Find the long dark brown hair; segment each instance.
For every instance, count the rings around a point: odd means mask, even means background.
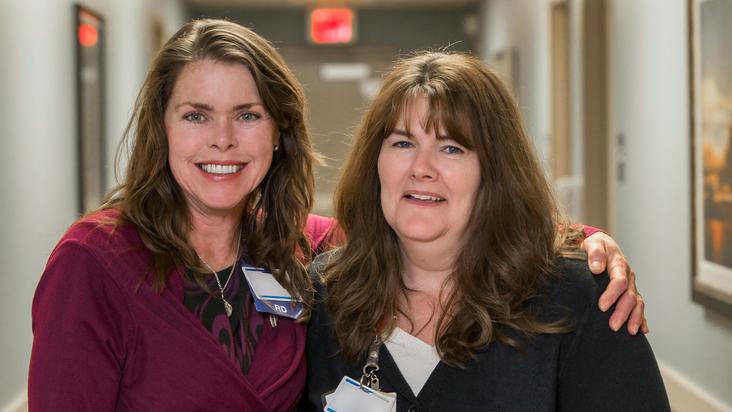
[[[117,164],[127,147],[129,158],[124,181],[109,194],[102,208],[118,208],[121,212],[123,221],[134,225],[153,257],[151,270],[153,285],[157,290],[163,290],[173,267],[200,267],[196,253],[186,240],[191,227],[190,213],[183,194],[168,165],[168,149],[164,123],[164,114],[179,74],[187,64],[208,59],[221,62],[242,64],[251,72],[264,105],[279,129],[279,150],[274,153],[272,165],[258,188],[249,195],[242,219],[243,237],[247,243],[249,255],[256,265],[279,269],[278,280],[291,292],[301,296],[309,306],[313,287],[304,268],[312,252],[302,230],[312,203],[314,188],[313,164],[316,160],[305,124],[305,99],[302,87],[273,46],[251,30],[229,21],[204,19],[187,23],[162,47],[152,63],[135,104],[134,111],[117,155]]]
[[[535,300],[541,284],[548,279],[559,241],[557,230],[560,215],[550,189],[523,128],[518,109],[511,95],[495,74],[477,59],[468,55],[442,52],[424,52],[399,61],[384,77],[382,88],[369,107],[355,136],[354,144],[335,194],[336,215],[347,237],[347,242],[325,269],[324,279],[328,292],[326,305],[333,318],[335,335],[344,354],[352,358],[362,357],[376,333],[389,333],[394,327],[392,315],[400,312],[399,297],[406,296],[407,288],[402,280],[400,251],[396,234],[386,222],[381,208],[379,178],[376,166],[383,140],[392,133],[400,116],[415,98],[426,96],[429,102],[428,127],[445,129],[449,136],[477,154],[480,164],[481,182],[465,235],[465,245],[454,262],[453,287],[437,320],[435,343],[443,361],[459,366],[474,357],[475,351],[497,339],[514,347],[521,344],[510,330],[526,335],[561,332],[567,329],[560,323],[542,322],[537,319]]]

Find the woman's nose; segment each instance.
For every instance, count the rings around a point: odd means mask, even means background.
[[[421,180],[433,180],[436,176],[436,170],[434,166],[434,155],[431,150],[427,150],[427,148],[418,148],[415,155],[412,165],[412,177]]]
[[[213,137],[211,142],[211,146],[218,148],[220,150],[226,150],[232,147],[235,147],[237,142],[234,127],[230,121],[220,121],[216,126]]]

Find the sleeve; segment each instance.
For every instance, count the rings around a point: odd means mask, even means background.
[[[605,231],[599,228],[587,225],[583,225],[583,231],[585,238],[586,238],[596,233],[601,232],[605,233]]]
[[[113,411],[115,407],[128,347],[127,343],[132,333],[128,304],[123,300],[125,296],[88,250],[75,242],[67,242],[59,245],[51,256],[35,293],[32,309],[33,342],[29,372],[28,395],[29,411],[65,410],[84,411]]]
[[[560,363],[558,394],[558,411],[671,411],[660,373],[654,355],[648,342],[642,333],[632,337],[624,327],[616,333],[607,327],[611,311],[601,312],[595,305],[601,291],[607,286],[608,276],[595,278],[589,298],[582,299],[585,304],[584,313],[578,318],[573,332],[565,336],[562,346],[567,348],[565,357]]]
[[[310,241],[313,252],[315,256],[342,245],[345,240],[345,235],[335,219],[311,214],[308,217],[305,229],[305,234]]]

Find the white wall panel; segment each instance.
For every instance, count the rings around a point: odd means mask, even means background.
[[[52,248],[61,235],[77,216],[77,158],[76,147],[73,6],[72,0],[41,0],[15,1],[0,1],[0,132],[3,146],[0,152],[0,256],[0,363],[0,410],[15,405],[26,387],[28,363],[32,340],[30,312],[33,292]],[[184,11],[177,0],[131,1],[96,0],[83,3],[105,16],[108,28],[107,45],[107,134],[110,153],[115,149],[129,114],[135,94],[142,81],[151,52],[149,36],[152,15],[157,14],[169,25],[181,25]],[[110,169],[113,156],[108,156]]]

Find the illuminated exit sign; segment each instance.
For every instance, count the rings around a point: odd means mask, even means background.
[[[346,44],[354,42],[355,38],[355,13],[353,9],[347,8],[317,8],[310,11],[309,22],[309,38],[312,43],[319,44]]]

